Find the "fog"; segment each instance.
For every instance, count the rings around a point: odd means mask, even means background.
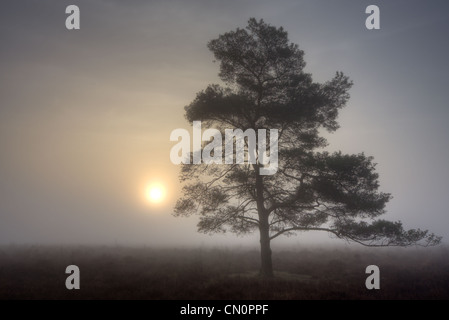
[[[211,83],[219,83],[218,68],[206,46],[207,42],[222,33],[245,26],[249,17],[263,18],[268,23],[286,28],[292,41],[305,51],[306,70],[314,75],[314,81],[327,81],[338,70],[345,72],[354,82],[349,103],[339,114],[340,129],[328,137],[329,149],[353,153],[363,152],[374,157],[380,177],[381,190],[393,194],[384,217],[389,220],[401,220],[406,228],[423,228],[442,236],[445,243],[449,235],[449,217],[446,198],[449,191],[449,157],[448,58],[449,6],[446,1],[375,1],[381,11],[381,30],[368,31],[365,27],[365,9],[372,1],[231,1],[75,1],[81,12],[81,29],[69,31],[65,27],[65,9],[72,1],[6,1],[1,4],[0,21],[0,244],[115,244],[161,246],[257,246],[258,235],[240,237],[230,234],[209,236],[196,233],[197,218],[175,218],[171,213],[181,189],[177,177],[180,168],[170,162],[169,153],[173,144],[169,139],[171,130],[190,127],[184,117],[184,107],[194,99],[196,93]],[[336,243],[328,235],[300,233],[297,237],[276,239],[274,245],[294,246],[305,243]],[[159,204],[148,203],[144,196],[145,185],[154,181],[164,184],[167,197]]]

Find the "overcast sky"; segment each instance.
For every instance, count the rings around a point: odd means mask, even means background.
[[[0,26],[0,243],[80,243],[170,245],[221,245],[257,243],[257,237],[213,236],[198,235],[196,231],[196,218],[176,218],[170,215],[179,192],[178,167],[170,163],[170,132],[177,128],[190,128],[184,117],[184,106],[190,103],[198,92],[211,83],[219,83],[218,68],[206,46],[207,42],[222,33],[244,26],[250,17],[262,18],[268,23],[286,28],[292,41],[305,51],[306,71],[312,73],[315,81],[327,81],[338,70],[346,73],[354,82],[349,103],[340,114],[341,129],[329,137],[329,149],[353,153],[363,152],[376,158],[382,189],[395,197],[388,205],[386,219],[401,220],[407,228],[424,228],[443,236],[446,244],[449,238],[449,214],[447,204],[449,192],[449,138],[448,63],[449,5],[448,1],[379,1],[318,1],[314,0],[268,1],[21,1],[1,2]],[[158,182],[166,187],[167,197],[161,205],[147,203],[142,194],[150,182]],[[70,31],[65,28],[65,7],[70,4],[78,5],[81,12],[81,29]],[[380,30],[367,30],[365,9],[370,3],[380,6]],[[279,242],[290,244],[328,240],[326,235],[314,236],[302,234]]]

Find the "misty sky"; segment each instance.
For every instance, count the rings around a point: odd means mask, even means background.
[[[350,101],[339,117],[341,128],[329,137],[329,149],[352,153],[364,152],[376,158],[382,190],[393,194],[384,219],[403,221],[406,228],[424,228],[449,239],[449,211],[447,205],[449,190],[449,103],[448,99],[449,53],[449,3],[445,1],[386,1],[382,0],[358,1],[343,0],[239,1],[17,1],[7,0],[0,3],[0,243],[78,243],[172,245],[219,245],[257,243],[257,236],[240,238],[231,235],[210,237],[196,233],[196,218],[176,218],[170,215],[180,190],[177,176],[179,168],[170,162],[169,155],[173,143],[168,140],[172,129],[190,127],[184,119],[184,106],[190,103],[198,92],[211,83],[220,83],[217,64],[205,44],[222,33],[244,26],[250,17],[261,18],[272,25],[285,27],[291,40],[305,51],[306,71],[312,73],[315,81],[328,81],[339,69],[354,81]],[[160,205],[149,204],[143,197],[145,186],[152,181],[165,184],[168,198]],[[65,28],[65,7],[70,4],[79,5],[81,13],[81,30],[70,31]],[[381,29],[370,31],[365,28],[365,8],[371,4],[379,5],[381,13]],[[276,242],[292,244],[315,241],[327,241],[328,235],[301,235]]]

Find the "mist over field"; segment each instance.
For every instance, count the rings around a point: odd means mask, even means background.
[[[0,5],[0,299],[437,299],[449,299],[449,212],[446,199],[449,191],[449,153],[448,62],[449,4],[446,0],[425,1],[417,0],[375,1],[380,9],[380,30],[368,30],[365,26],[366,8],[372,1],[337,0],[225,1],[212,0],[164,1],[77,1],[81,19],[80,30],[68,30],[65,25],[68,0],[20,1],[6,0]],[[379,179],[379,192],[392,193],[381,218],[402,222],[405,230],[420,228],[443,238],[437,247],[368,248],[337,238],[336,233],[294,230],[290,238],[283,235],[271,240],[272,258],[275,275],[273,279],[260,279],[260,236],[257,230],[244,235],[230,233],[206,234],[196,232],[201,216],[174,217],[175,207],[183,192],[179,177],[181,168],[170,161],[171,133],[177,129],[192,130],[184,108],[194,101],[197,94],[213,83],[225,84],[219,76],[220,64],[206,44],[226,32],[245,27],[252,16],[287,31],[289,40],[304,51],[305,70],[315,82],[324,84],[341,70],[355,84],[348,91],[350,98],[335,119],[341,127],[330,133],[321,128],[317,131],[329,142],[318,150],[372,156]],[[79,266],[81,274],[81,290],[67,290],[65,268],[70,265]],[[369,264],[380,268],[380,290],[368,290],[365,285]]]
[[[235,300],[282,299],[292,300],[301,299],[449,299],[449,254],[447,247],[424,249],[420,248],[400,249],[388,248],[365,250],[359,248],[338,246],[330,247],[311,246],[276,250],[273,255],[276,274],[275,279],[263,279],[258,277],[259,253],[257,249],[224,248],[159,249],[148,247],[128,247],[118,246],[102,247],[80,246],[69,247],[53,246],[2,246],[0,250],[2,265],[0,272],[0,299],[185,299],[189,300],[204,299],[231,299]],[[69,275],[65,273],[66,266],[76,264],[80,270],[80,290],[66,290],[65,280]],[[376,264],[380,270],[380,290],[366,290],[365,281],[369,274],[365,273],[366,266]]]

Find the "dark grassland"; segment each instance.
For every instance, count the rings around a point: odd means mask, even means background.
[[[405,249],[377,248],[362,249],[358,247],[301,248],[293,250],[279,249],[273,251],[273,260],[277,278],[266,280],[258,278],[259,254],[257,250],[247,249],[158,249],[139,247],[83,247],[3,246],[0,250],[0,299],[449,299],[449,248],[442,246],[435,248],[409,248]],[[65,268],[73,263],[81,269],[81,289],[68,291],[65,287]],[[365,267],[371,264],[379,265],[380,271],[380,290],[366,290],[365,285]]]

